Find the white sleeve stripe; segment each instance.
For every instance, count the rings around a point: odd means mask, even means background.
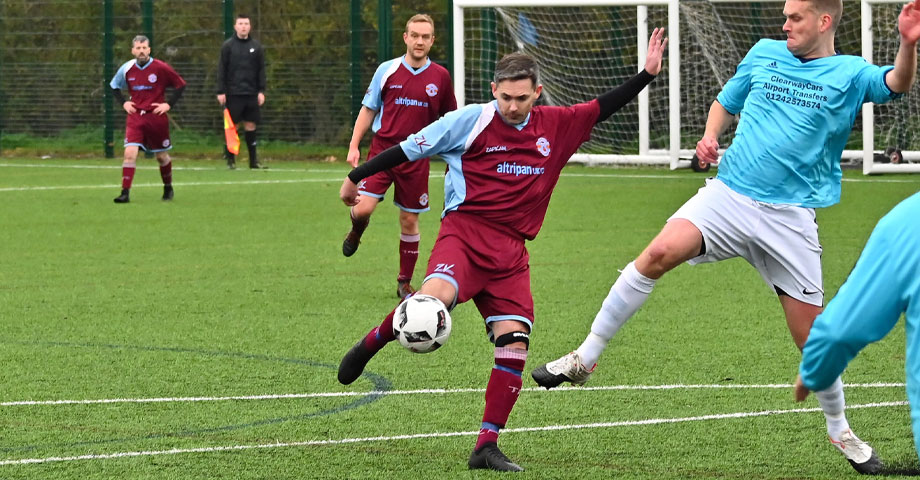
[[[390,60],[391,64],[388,67],[383,73],[380,80],[381,98],[382,98],[386,82],[388,78],[394,74],[400,65],[399,59]]]
[[[490,102],[482,105],[482,109],[478,118],[472,130],[466,140],[464,146],[464,152],[468,151],[469,148],[473,142],[491,122],[495,114],[494,104]]]
[[[384,98],[386,81],[399,67],[398,58],[383,62],[375,72],[374,77],[369,88],[362,101],[362,105],[376,112],[374,119],[371,126],[372,131],[375,133],[382,127],[382,119],[384,108]]]
[[[113,88],[119,88],[119,89],[127,87],[126,74],[127,71],[135,60],[131,59],[120,66],[115,75],[109,85]]]

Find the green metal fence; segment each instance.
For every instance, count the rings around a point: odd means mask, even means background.
[[[252,18],[253,36],[265,46],[267,61],[267,89],[260,134],[263,139],[333,144],[346,143],[363,93],[381,59],[393,58],[405,51],[401,36],[406,19],[416,12],[427,12],[435,19],[438,39],[431,53],[432,60],[449,67],[450,0],[330,0],[0,0],[0,142],[5,132],[53,137],[74,129],[99,129],[100,152],[111,155],[120,144],[125,112],[113,102],[107,85],[120,64],[130,59],[131,38],[140,33],[151,38],[152,55],[171,64],[189,84],[178,107],[170,113],[173,129],[217,135],[223,128],[215,93],[216,66],[221,44],[231,34],[236,13],[245,13]]]

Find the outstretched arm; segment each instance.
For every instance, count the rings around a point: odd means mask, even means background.
[[[880,221],[873,231],[853,269],[825,310],[815,320],[803,349],[799,372],[800,376],[795,385],[795,399],[801,402],[808,394],[809,390],[820,391],[830,386],[857,354],[868,344],[879,340],[890,332],[908,306],[904,287],[904,278],[911,278],[909,274],[904,274],[903,256],[898,253],[915,238],[908,236],[911,230],[901,227],[908,217],[905,212],[914,213],[905,202],[894,209]]]
[[[648,52],[644,69],[636,75],[618,87],[605,93],[598,97],[600,111],[597,122],[604,121],[638,95],[655,77],[661,71],[663,54],[668,42],[663,28],[656,28],[650,37]]]
[[[664,36],[665,28],[655,28],[649,40],[649,44],[645,66],[645,70],[652,75],[656,75],[661,72],[663,55],[668,43],[668,39]]]
[[[891,90],[896,93],[905,93],[910,89],[915,79],[917,68],[917,44],[920,39],[920,0],[914,0],[903,7],[898,19],[898,27],[900,35],[900,43],[893,69],[886,74],[886,83]]]

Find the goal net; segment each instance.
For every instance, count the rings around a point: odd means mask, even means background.
[[[782,27],[785,19],[782,14],[783,2],[778,0],[756,2],[746,1],[697,1],[680,1],[682,32],[681,58],[683,69],[692,72],[709,71],[714,77],[709,81],[696,74],[682,75],[681,105],[686,108],[681,117],[684,130],[702,132],[710,104],[749,48],[761,38],[785,39]],[[843,162],[862,164],[865,173],[920,171],[920,117],[920,88],[916,83],[902,99],[882,105],[867,104],[855,124],[843,156]],[[881,65],[893,64],[899,45],[897,18],[904,2],[880,1],[844,2],[844,12],[836,35],[835,46],[840,53],[863,56],[873,63]],[[727,146],[731,140],[732,128],[720,142]],[[912,161],[918,165],[907,166]]]
[[[465,103],[486,102],[492,100],[490,86],[496,61],[502,56],[513,51],[522,51],[536,58],[540,68],[540,80],[544,88],[539,104],[568,105],[592,99],[636,74],[647,50],[648,35],[655,26],[667,26],[669,9],[667,0],[650,5],[638,5],[634,2],[579,2],[584,5],[559,5],[567,2],[478,2],[489,7],[470,6],[471,1],[455,0],[455,6],[465,4],[459,16],[455,13],[455,35],[462,31],[462,38],[455,42],[455,52],[461,44],[463,53],[455,53],[455,80],[458,93],[462,81]],[[671,152],[669,105],[670,99],[667,67],[640,97],[594,128],[591,140],[584,144],[574,160],[589,163],[649,163],[668,164],[677,159],[677,151]],[[461,55],[463,59],[462,79],[456,77]],[[518,5],[540,3],[540,7],[514,6]],[[510,3],[506,6],[490,7]]]
[[[863,146],[863,170],[865,174],[892,172],[920,172],[920,85],[915,82],[909,91],[900,100],[882,105],[867,104],[864,108],[862,118],[864,128],[862,132]],[[863,1],[860,8],[862,55],[873,63],[882,65],[893,64],[899,47],[899,35],[897,29],[897,19],[904,2],[896,0],[876,0],[871,2]]]
[[[515,0],[455,0],[455,79],[458,93],[467,104],[491,101],[490,83],[496,61],[506,53],[519,50],[534,56],[540,66],[544,91],[542,104],[565,105],[586,101],[618,85],[636,73],[644,61],[648,35],[655,26],[666,26],[671,42],[662,73],[639,98],[596,127],[591,138],[572,160],[590,163],[630,163],[686,166],[703,131],[711,103],[751,46],[762,38],[783,39],[783,1],[668,0],[637,2],[609,0],[549,0],[542,2]],[[868,157],[869,173],[902,169],[903,165],[890,165],[891,159],[920,162],[920,131],[917,127],[920,93],[917,86],[900,101],[865,109],[871,117],[858,119],[843,159],[852,163]],[[841,53],[864,55],[876,64],[892,64],[898,47],[896,20],[901,4],[882,0],[847,3],[835,44]],[[863,20],[870,16],[874,43],[863,53]],[[725,148],[731,141],[732,128],[720,141]],[[864,123],[872,128],[867,138],[863,136]]]

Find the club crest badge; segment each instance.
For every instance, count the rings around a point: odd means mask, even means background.
[[[544,157],[548,157],[551,152],[551,146],[549,141],[544,137],[540,137],[536,142],[537,149]]]

